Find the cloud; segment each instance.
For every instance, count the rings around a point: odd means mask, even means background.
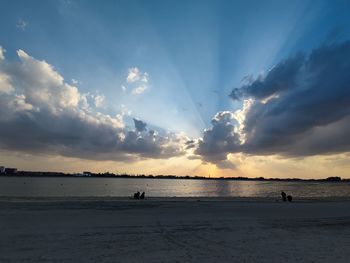
[[[18,28],[24,31],[25,31],[28,25],[28,22],[25,21],[21,18],[20,18],[17,23],[16,26]]]
[[[146,72],[143,73],[136,67],[132,68],[129,68],[128,72],[127,81],[129,83],[133,83],[138,81],[146,83],[148,82],[148,73]]]
[[[135,67],[136,68],[130,68],[128,71],[127,82],[131,83],[139,80],[140,78],[140,74],[139,69]]]
[[[293,89],[297,84],[298,79],[298,75],[302,69],[302,66],[305,59],[303,54],[300,53],[281,62],[277,65],[271,69],[265,77],[261,75],[256,78],[244,78],[248,83],[242,86],[243,87],[233,89],[230,95],[231,98],[235,100],[239,100],[243,97],[253,97],[259,99],[265,99],[272,95],[282,91],[287,90]]]
[[[53,112],[57,112],[65,109],[69,109],[77,107],[81,97],[77,87],[65,83],[63,77],[58,73],[54,69],[51,65],[44,61],[39,61],[30,56],[22,50],[18,50],[17,54],[21,62],[17,67],[12,66],[7,73],[17,82],[16,89],[24,94],[28,102],[39,106]]]
[[[171,158],[169,157],[184,155],[186,152],[184,147],[184,143],[187,139],[186,137],[172,133],[167,134],[167,136],[159,136],[156,131],[152,130],[146,131],[141,132],[136,129],[135,131],[128,131],[125,138],[123,142],[123,150],[129,153],[133,154],[135,153],[142,154],[143,157],[152,158],[159,158],[160,155],[163,158]]]
[[[336,152],[350,151],[350,141],[345,132],[350,130],[350,122],[348,122],[350,113],[350,91],[349,87],[350,77],[348,73],[350,69],[350,41],[341,43],[318,47],[309,56],[303,58],[302,63],[298,62],[298,69],[293,72],[289,82],[294,84],[283,90],[277,89],[274,94],[279,96],[265,103],[257,99],[261,98],[252,93],[250,95],[256,100],[247,113],[246,118],[244,132],[247,138],[245,145],[245,151],[251,153],[293,155],[291,156],[326,154]],[[271,83],[275,83],[273,77],[279,80],[279,76],[268,76],[265,76]],[[276,65],[277,69],[285,65]],[[294,64],[293,59],[289,63]],[[263,85],[267,89],[271,88]]]
[[[241,152],[256,155],[280,155],[290,157],[304,156],[350,152],[350,73],[350,41],[321,46],[313,50],[309,55],[299,54],[282,61],[274,67],[264,76],[253,78],[239,88],[234,89],[230,95],[233,100],[245,99],[245,105],[242,110],[234,113],[224,112],[218,113],[215,118],[223,121],[212,121],[212,128],[205,131],[203,138],[197,146],[196,153],[206,161],[216,162],[226,160],[228,153]]]
[[[183,140],[187,139],[180,135],[167,133],[158,133],[152,130],[146,132],[139,124],[135,125],[135,130],[127,129],[124,124],[124,115],[120,114],[113,116],[97,112],[90,106],[88,98],[97,100],[99,106],[104,95],[93,96],[88,94],[81,94],[76,86],[66,83],[63,77],[48,62],[35,59],[22,50],[17,51],[20,62],[12,62],[0,63],[0,73],[2,77],[2,83],[10,83],[12,88],[2,92],[0,98],[0,148],[5,150],[34,153],[60,155],[64,156],[98,160],[134,160],[142,158],[168,158],[184,154]]]
[[[218,168],[223,169],[235,170],[237,167],[236,168],[235,164],[228,160],[222,160],[224,161],[217,162],[216,165]]]
[[[79,84],[79,81],[75,79],[71,79],[72,84],[75,85]]]
[[[2,46],[0,46],[0,62],[5,59],[4,52],[5,54],[5,49],[2,48]]]
[[[204,130],[203,138],[199,140],[195,153],[196,154],[201,156],[203,160],[215,163],[223,162],[227,160],[227,153],[238,151],[239,139],[239,134],[235,130],[235,125],[234,113],[228,111],[218,112],[213,118],[211,122],[212,128]]]
[[[134,123],[135,127],[135,129],[139,132],[145,131],[146,129],[147,124],[144,122],[140,120],[133,118]]]
[[[94,103],[97,108],[103,107],[105,102],[105,96],[103,95],[99,95],[101,94],[97,95],[94,98]]]
[[[11,80],[9,75],[5,74],[0,72],[0,94],[2,93],[6,93],[8,94],[14,91],[14,89],[11,83]]]
[[[9,101],[9,107],[15,112],[30,111],[34,109],[33,105],[30,104],[26,102],[26,97],[23,95],[14,95],[13,100],[11,101]]]
[[[149,76],[147,72],[142,72],[136,67],[132,68],[128,68],[128,75],[126,79],[126,81],[130,87],[131,89],[131,94],[135,95],[139,95],[145,92],[148,88],[148,80]],[[122,85],[122,91],[126,93],[127,88],[125,85]]]
[[[141,86],[134,88],[131,93],[135,95],[141,94],[146,91],[147,87],[148,86]]]

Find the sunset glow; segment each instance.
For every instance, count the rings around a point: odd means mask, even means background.
[[[248,1],[104,1],[103,5],[94,1],[33,1],[28,5],[21,5],[16,1],[2,1],[5,12],[0,18],[0,154],[1,164],[23,170],[75,172],[83,171],[145,174],[184,175],[214,177],[243,176],[247,177],[324,178],[331,176],[350,178],[350,76],[350,34],[349,3],[340,0],[336,6],[330,1],[278,1],[254,2],[255,7]]]

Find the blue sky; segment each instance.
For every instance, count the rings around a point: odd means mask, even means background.
[[[171,132],[183,132],[192,139],[203,136],[204,129],[210,128],[213,116],[222,111],[233,111],[242,107],[243,101],[232,100],[229,95],[233,89],[242,86],[242,79],[248,76],[256,76],[266,73],[284,59],[301,51],[308,52],[324,43],[346,40],[350,35],[349,1],[202,1],[197,0],[185,1],[88,1],[68,0],[46,1],[42,0],[32,1],[2,0],[1,4],[0,29],[0,44],[6,51],[6,60],[11,61],[18,61],[16,51],[20,49],[40,61],[45,60],[69,83],[78,87],[80,93],[87,93],[104,96],[103,106],[97,110],[103,114],[114,115],[127,110],[130,114],[126,121],[127,126],[133,127],[132,118],[137,118],[147,122],[148,126]],[[134,68],[147,80],[127,81],[128,74]],[[138,87],[143,88],[138,94],[133,91]]]
[[[22,49],[36,58],[48,61],[68,80],[75,79],[81,82],[80,89],[84,91],[97,91],[107,95],[107,112],[119,111],[121,103],[125,105],[137,116],[152,124],[168,129],[182,130],[192,135],[200,135],[201,130],[207,126],[215,112],[236,107],[228,97],[231,89],[239,85],[244,76],[267,70],[279,60],[294,52],[310,49],[326,38],[331,31],[339,28],[343,34],[348,34],[349,19],[346,14],[350,4],[346,1],[171,1],[82,1],[60,1],[2,1],[0,40],[1,45],[6,48],[8,57],[15,57],[15,50]],[[134,66],[149,74],[150,88],[145,94],[136,98],[124,95],[120,87],[123,86],[127,70]],[[21,19],[27,24],[24,30],[16,26]],[[160,116],[154,112],[163,112]]]

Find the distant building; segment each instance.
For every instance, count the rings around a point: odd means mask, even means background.
[[[4,166],[0,166],[0,174],[5,173],[5,167]]]
[[[88,177],[92,175],[92,173],[88,171],[84,171],[83,174],[83,176],[88,176]]]
[[[17,172],[17,168],[5,168],[5,172],[4,170],[5,174],[15,174]]]

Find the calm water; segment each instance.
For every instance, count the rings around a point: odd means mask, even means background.
[[[350,183],[302,182],[272,182],[250,181],[230,181],[188,180],[155,179],[99,178],[60,178],[10,177],[0,177],[0,196],[21,196],[30,197],[57,196],[61,197],[72,196],[82,197],[93,196],[104,196],[123,197],[130,196],[137,191],[145,191],[147,196],[154,197],[241,197],[277,197],[282,189],[294,196],[307,198],[322,197],[350,197]]]

